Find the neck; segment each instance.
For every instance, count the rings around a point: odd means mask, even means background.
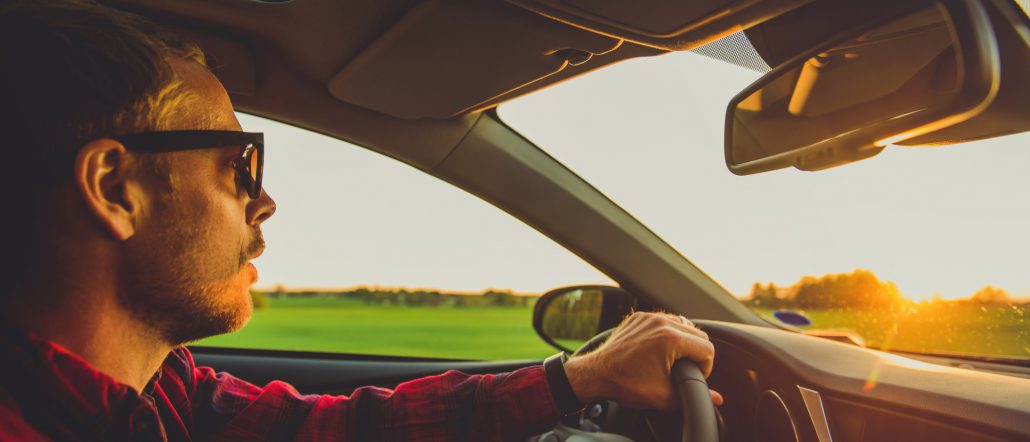
[[[82,358],[97,370],[140,392],[158,370],[173,346],[163,340],[152,328],[140,323],[126,310],[119,305],[114,287],[104,287],[93,279],[71,284],[66,281],[50,281],[46,284],[36,284],[34,290],[21,290],[11,298],[29,301],[4,309],[3,321],[53,342]]]

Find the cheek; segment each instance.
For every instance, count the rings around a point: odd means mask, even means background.
[[[247,228],[244,218],[242,208],[224,202],[220,204],[213,204],[209,207],[205,217],[206,233],[205,244],[200,245],[209,249],[209,254],[216,259],[224,260],[224,264],[237,271],[242,263],[240,259],[248,241]]]
[[[179,260],[190,267],[180,269],[207,281],[220,280],[225,282],[241,268],[241,254],[250,238],[245,216],[245,200],[237,194],[232,171],[224,167],[216,150],[182,152],[170,177],[173,188],[171,193],[158,202],[160,212],[154,222],[160,225],[166,233],[158,235],[158,240],[167,239],[167,247],[171,252],[169,258]]]
[[[223,198],[198,195],[190,199],[196,203],[186,206],[175,215],[169,215],[165,218],[169,223],[165,235],[159,235],[168,241],[167,248],[173,251],[172,259],[180,260],[191,267],[183,270],[194,272],[201,279],[213,279],[224,280],[237,274],[241,268],[240,256],[247,240],[246,229],[242,208]]]

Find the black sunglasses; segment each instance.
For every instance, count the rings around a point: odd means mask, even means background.
[[[158,153],[211,148],[238,146],[243,147],[243,151],[239,157],[233,161],[239,182],[247,191],[251,198],[256,199],[260,196],[262,187],[264,147],[263,133],[211,130],[192,130],[188,131],[169,131],[141,133],[110,137],[123,144],[127,149],[141,152]]]

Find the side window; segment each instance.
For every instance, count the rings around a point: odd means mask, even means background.
[[[544,357],[554,351],[538,338],[531,327],[531,309],[538,295],[557,286],[590,283],[612,284],[610,279],[557,244],[511,216],[468,193],[405,164],[345,142],[258,117],[239,114],[244,130],[265,132],[266,145],[264,187],[277,202],[278,210],[262,227],[267,249],[255,262],[260,276],[252,291],[255,308],[250,322],[241,331],[198,341],[197,345],[225,347],[317,351],[363,354],[494,360]]]

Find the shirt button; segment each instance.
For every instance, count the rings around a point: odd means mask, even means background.
[[[141,409],[132,415],[129,422],[130,426],[130,430],[134,437],[140,440],[147,440],[156,438],[157,434],[156,427],[156,416],[150,409]]]
[[[138,437],[147,435],[152,433],[153,428],[153,424],[147,420],[141,419],[134,419],[131,423],[131,432]]]

